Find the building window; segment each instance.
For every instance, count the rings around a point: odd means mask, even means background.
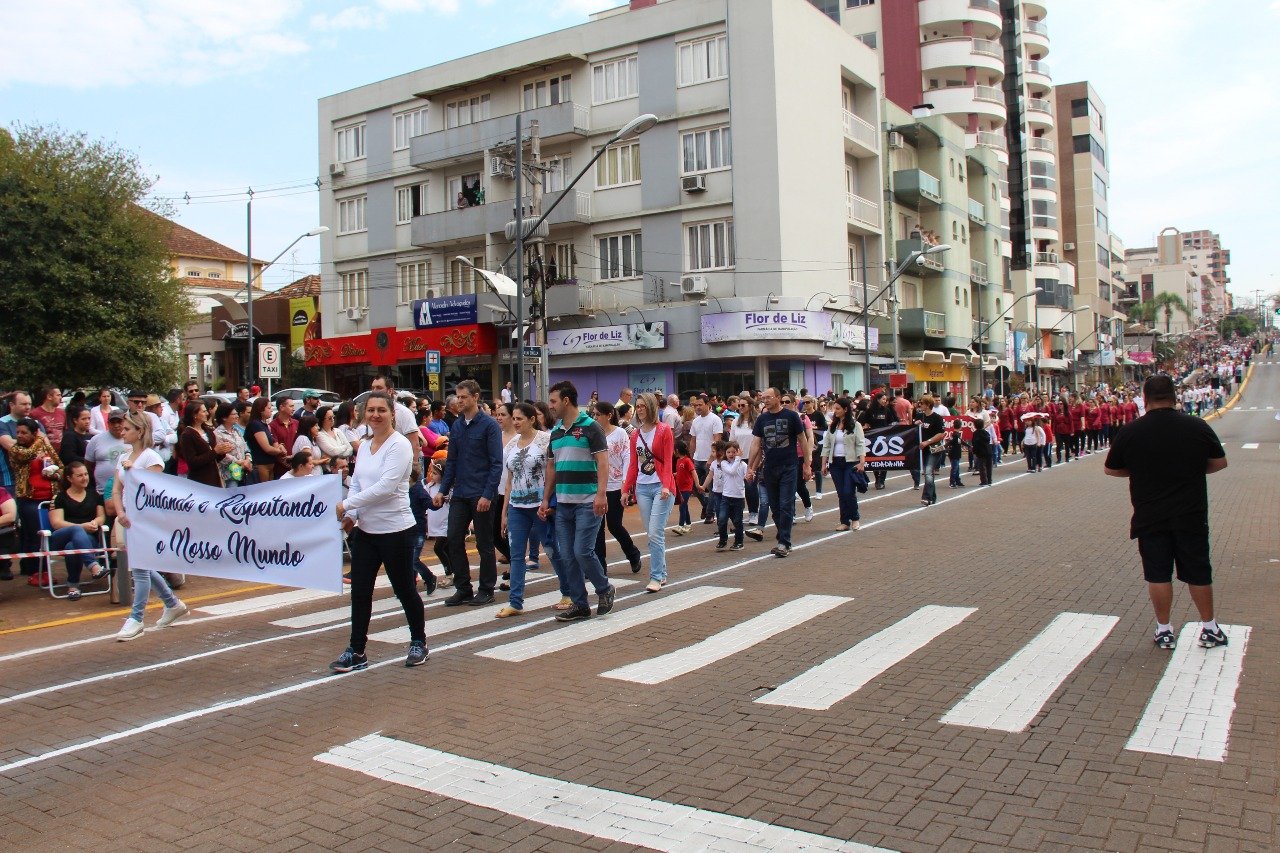
[[[848,248],[849,278],[850,284],[861,284],[865,278],[863,269],[862,256],[862,251],[860,245],[855,243],[849,243]]]
[[[340,305],[342,309],[368,307],[367,270],[340,273]]]
[[[1086,117],[1089,113],[1089,101],[1085,98],[1073,99],[1071,103],[1071,114],[1073,118]]]
[[[490,95],[482,94],[445,104],[446,128],[450,128],[462,126],[488,119],[490,115]]]
[[[557,192],[565,189],[567,185],[574,175],[572,167],[572,158],[569,154],[550,158],[547,164],[548,170],[544,178],[545,184],[543,189],[547,192]]]
[[[683,174],[692,174],[728,168],[732,165],[729,126],[725,126],[682,134],[683,169]]]
[[[410,148],[410,141],[412,137],[427,134],[427,125],[428,111],[426,107],[412,111],[396,114],[393,118],[394,140],[394,150],[403,150]]]
[[[1106,246],[1099,244],[1096,248],[1097,260],[1099,265],[1110,270],[1111,263],[1110,252]]]
[[[1032,188],[1052,190],[1056,188],[1056,167],[1054,163],[1035,160],[1029,162],[1030,184]]]
[[[861,42],[867,47],[873,50],[877,49],[878,43],[878,35],[875,31],[856,35],[853,37]]]
[[[635,97],[638,93],[638,57],[633,55],[620,59],[598,64],[592,67],[593,97],[593,104],[600,104]]]
[[[196,270],[187,270],[187,277],[201,277],[201,272]]]
[[[448,209],[453,210],[481,205],[485,203],[485,194],[480,182],[480,176],[478,172],[448,178],[446,189],[448,196]]]
[[[1108,188],[1106,183],[1102,177],[1095,173],[1093,176],[1093,186],[1095,195],[1102,199],[1107,199]]]
[[[1102,210],[1096,210],[1095,222],[1097,229],[1105,235],[1109,229],[1109,223],[1107,215]]]
[[[728,73],[728,54],[727,35],[721,35],[710,38],[684,43],[678,46],[678,85],[683,86],[696,84],[727,77]]]
[[[335,133],[336,139],[335,147],[337,162],[345,162],[365,158],[365,127],[364,123],[337,129]]]
[[[610,147],[596,163],[596,188],[620,186],[640,182],[641,176],[640,143],[638,141]]]
[[[642,273],[641,236],[640,232],[635,232],[599,238],[600,280],[606,280],[639,277]]]
[[[450,261],[449,296],[458,296],[478,293],[483,285],[479,274],[472,268],[458,260]],[[479,255],[470,259],[475,268],[484,268],[484,255]]]
[[[366,231],[366,196],[359,196],[354,198],[339,200],[338,207],[339,234],[347,234]]]
[[[208,272],[205,277],[212,279],[221,279],[221,273],[215,272]]]
[[[577,261],[576,249],[572,243],[547,244],[545,251],[545,279],[548,284],[558,284],[577,277],[576,267]]]
[[[572,97],[571,92],[571,74],[564,75],[533,81],[523,85],[523,109],[529,110],[570,101]]]
[[[430,261],[425,261],[397,265],[397,302],[401,305],[407,305],[418,299],[429,298],[431,294],[429,289],[430,275]]]
[[[408,224],[415,216],[426,214],[426,197],[427,183],[423,183],[396,188],[396,224]]]
[[[1097,140],[1089,134],[1073,136],[1073,152],[1077,154],[1090,153],[1104,168],[1106,165],[1105,150]]]
[[[722,269],[734,266],[734,228],[732,219],[691,225],[686,228],[688,251],[688,270],[698,270]]]
[[[1032,199],[1032,226],[1057,229],[1057,206],[1055,202],[1048,200]]]
[[[874,5],[875,0],[846,0],[846,8],[855,8]]]

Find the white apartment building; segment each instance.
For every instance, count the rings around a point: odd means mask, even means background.
[[[804,0],[634,0],[573,27],[325,97],[319,101],[319,168],[330,180],[321,192],[323,286],[321,339],[308,343],[307,362],[327,369],[329,386],[344,393],[361,389],[372,371],[392,369],[403,387],[425,387],[424,354],[441,352],[445,385],[465,377],[493,390],[509,377],[513,314],[457,257],[493,270],[512,252],[516,209],[514,167],[516,114],[523,116],[525,175],[542,182],[525,196],[523,215],[550,210],[546,232],[526,248],[544,283],[550,380],[572,379],[585,397],[594,389],[606,400],[620,389],[731,392],[769,385],[824,391],[868,387],[866,341],[859,318],[864,284],[884,281],[879,56]],[[617,130],[644,113],[657,116],[657,124],[637,138],[609,147],[575,187],[568,185]],[[872,371],[886,363],[875,328],[870,335]]]

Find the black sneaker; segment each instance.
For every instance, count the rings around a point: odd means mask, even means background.
[[[405,663],[405,667],[414,667],[419,666],[427,662],[429,653],[424,641],[411,641]]]
[[[473,594],[468,591],[464,591],[456,588],[454,594],[444,601],[445,606],[457,606],[468,603],[473,599]]]
[[[589,608],[574,607],[556,614],[555,619],[559,622],[573,622],[585,620],[591,618],[591,612]]]
[[[428,570],[424,576],[425,588],[428,595],[432,595],[437,590],[437,579],[433,572]]]
[[[614,605],[616,590],[614,586],[610,585],[608,589],[602,593],[598,593],[598,603],[596,611],[596,616],[602,616],[610,612]]]
[[[345,673],[365,669],[369,666],[367,656],[363,653],[357,653],[349,646],[339,658],[330,664],[330,670],[334,673]]]
[[[506,581],[510,581],[510,572],[505,570],[502,574],[502,580]]]
[[[728,549],[731,551],[740,551],[744,549],[744,546],[742,542],[736,542]]]
[[[1154,638],[1154,642],[1157,648],[1166,650],[1175,648],[1176,642],[1176,638],[1172,631],[1159,631]]]
[[[468,605],[474,607],[492,604],[495,599],[492,591],[481,590],[467,601]]]
[[[1207,648],[1224,647],[1228,645],[1228,638],[1219,626],[1218,630],[1214,631],[1206,628],[1201,631],[1198,641],[1198,645],[1203,648]]]
[[[723,552],[727,550],[728,546],[727,540],[721,540],[717,542],[716,551],[719,552]]]
[[[629,559],[630,567],[633,574],[639,573],[641,570],[641,557],[638,553]]]
[[[7,569],[0,572],[0,581],[11,581],[14,579],[14,575],[11,570]]]
[[[757,527],[745,531],[745,535],[755,541],[759,542],[763,541],[764,533],[762,528]]]
[[[790,546],[784,545],[779,545],[772,549],[770,553],[779,558],[785,558],[789,556]]]

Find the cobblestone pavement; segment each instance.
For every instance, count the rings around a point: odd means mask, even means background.
[[[1277,714],[1280,709],[1280,536],[1280,423],[1264,407],[1280,405],[1280,363],[1259,364],[1238,408],[1213,421],[1232,465],[1210,479],[1217,604],[1232,645],[1206,652],[1184,634],[1175,653],[1157,651],[1135,546],[1127,539],[1128,501],[1124,483],[1103,476],[1100,454],[1032,476],[1016,458],[998,468],[995,488],[940,489],[940,503],[924,510],[905,475],[863,497],[863,530],[837,534],[834,495],[817,502],[815,521],[797,526],[796,548],[786,561],[767,555],[771,541],[719,555],[707,527],[669,540],[672,582],[657,596],[620,583],[615,613],[577,625],[555,625],[544,605],[516,621],[491,619],[494,608],[445,610],[438,592],[427,608],[431,661],[422,669],[403,669],[402,619],[387,588],[378,590],[369,670],[331,678],[325,666],[346,644],[345,599],[269,589],[230,594],[237,587],[194,579],[184,594],[196,602],[190,619],[123,645],[108,640],[119,619],[93,619],[0,635],[0,848],[18,850],[85,848],[243,850],[891,849],[1276,850],[1278,836]],[[5,628],[27,626],[74,609],[7,588]],[[1176,624],[1198,627],[1182,588],[1174,599]],[[554,582],[542,577],[527,594],[555,600]],[[634,579],[612,545],[614,579]],[[111,609],[85,599],[73,612],[94,615]]]

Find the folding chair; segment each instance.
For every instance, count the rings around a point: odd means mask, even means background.
[[[105,588],[89,592],[81,591],[81,597],[111,593],[114,575],[111,560],[112,551],[109,546],[109,526],[105,524],[98,531],[99,544],[102,550],[86,554],[81,552],[64,550],[52,551],[50,545],[52,533],[49,517],[49,502],[43,502],[39,504],[41,555],[41,570],[46,573],[45,589],[54,598],[68,598],[67,590],[71,583],[55,583],[53,572],[53,558],[58,557],[63,558],[65,568],[65,559],[68,554],[80,553],[82,557],[100,556],[106,571],[104,576],[95,580],[91,577],[83,577],[78,587],[105,580]]]

